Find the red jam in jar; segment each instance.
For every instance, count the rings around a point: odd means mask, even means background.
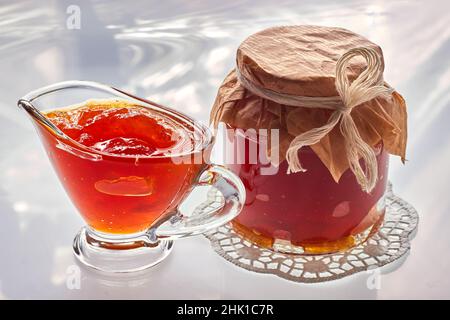
[[[352,31],[339,28],[305,25],[272,27],[253,34],[242,42],[236,53],[236,66],[226,77],[219,89],[211,113],[210,122],[217,128],[222,123],[227,126],[226,163],[243,181],[247,194],[246,205],[232,224],[236,232],[257,245],[277,251],[302,254],[323,254],[343,251],[363,242],[379,228],[384,216],[389,154],[399,156],[405,162],[407,134],[407,110],[405,100],[383,79],[384,63],[382,50],[378,45]],[[265,136],[268,131],[271,137],[278,132],[278,139],[266,142]],[[272,166],[264,155],[268,149]]]
[[[299,154],[302,164],[307,171],[303,172],[287,174],[287,160],[281,162],[276,174],[262,174],[262,168],[268,166],[259,159],[250,159],[249,154],[260,147],[259,140],[247,136],[238,138],[239,131],[230,130],[236,134],[227,134],[229,142],[237,159],[245,159],[241,163],[227,164],[241,179],[245,185],[247,196],[245,206],[240,214],[233,222],[234,229],[240,234],[257,245],[275,250],[308,254],[321,254],[342,251],[366,240],[371,233],[377,230],[384,217],[384,194],[386,190],[389,158],[381,143],[375,148],[378,165],[378,181],[374,189],[369,193],[363,192],[351,170],[347,170],[336,184],[327,168],[309,146],[301,149]],[[245,141],[240,143],[235,140]]]

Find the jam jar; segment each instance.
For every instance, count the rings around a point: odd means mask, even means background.
[[[234,148],[230,152],[243,161],[230,161],[227,166],[241,178],[246,190],[246,200],[244,208],[232,224],[235,231],[259,246],[286,252],[308,254],[321,254],[342,251],[362,242],[376,230],[382,221],[385,213],[385,195],[388,173],[389,155],[380,143],[375,149],[378,167],[378,179],[376,185],[370,193],[363,191],[351,170],[347,170],[336,183],[326,167],[310,147],[306,147],[299,151],[302,162],[308,171],[288,174],[286,160],[282,161],[278,167],[270,170],[262,170],[269,165],[265,159],[250,156],[256,150],[260,155],[260,148],[265,148],[265,139],[260,139],[259,135],[253,136],[245,135],[243,130],[227,130],[227,148]]]
[[[211,112],[211,123],[215,128],[224,123],[226,141],[225,148],[227,166],[238,175],[244,183],[247,195],[244,208],[232,223],[233,229],[244,238],[259,246],[279,251],[308,255],[332,253],[346,250],[368,239],[382,224],[385,211],[385,194],[388,178],[389,155],[395,155],[405,160],[407,134],[407,114],[405,100],[383,80],[384,60],[381,47],[362,36],[342,28],[303,25],[274,27],[251,35],[241,43],[236,54],[236,66],[229,73],[220,87]],[[272,141],[274,131],[279,140]]]

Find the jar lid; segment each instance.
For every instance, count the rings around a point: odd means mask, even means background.
[[[329,97],[338,95],[335,86],[335,69],[337,60],[350,49],[357,47],[366,47],[374,49],[379,55],[384,69],[383,57],[381,48],[367,39],[357,34],[342,28],[305,25],[301,26],[286,26],[270,28],[249,36],[239,47],[237,53],[237,67],[242,75],[248,80],[258,86],[280,93],[312,97]],[[356,57],[350,61],[347,71],[349,79],[353,80],[367,67],[366,61],[361,57]]]

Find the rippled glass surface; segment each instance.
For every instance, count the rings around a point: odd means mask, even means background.
[[[450,232],[450,165],[450,127],[447,122],[450,117],[450,4],[447,0],[437,1],[298,1],[294,0],[224,1],[77,1],[81,14],[80,29],[68,29],[68,8],[74,1],[59,1],[0,1],[0,298],[268,298],[450,298]],[[413,242],[410,256],[403,262],[383,270],[380,290],[370,290],[366,285],[369,275],[365,274],[321,286],[301,286],[269,276],[256,275],[239,269],[223,261],[211,250],[207,241],[201,237],[177,243],[173,255],[159,267],[144,275],[125,279],[104,277],[81,269],[81,288],[72,290],[67,286],[68,276],[77,271],[71,252],[71,240],[82,224],[52,171],[29,120],[16,106],[17,99],[29,91],[54,82],[76,79],[103,82],[172,107],[206,123],[219,85],[226,74],[234,65],[235,51],[240,42],[252,33],[270,25],[311,24],[345,27],[365,36],[383,47],[386,64],[385,79],[406,98],[409,109],[409,142],[406,167],[393,158],[390,175],[395,192],[413,204],[421,216],[419,231]]]

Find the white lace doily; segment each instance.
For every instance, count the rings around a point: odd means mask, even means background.
[[[228,224],[204,235],[210,240],[214,250],[222,257],[238,266],[251,271],[272,274],[295,282],[314,283],[338,279],[359,272],[383,266],[398,259],[410,249],[410,239],[418,224],[418,215],[416,210],[409,204],[394,194],[390,184],[387,191],[385,220],[377,232],[365,242],[345,252],[324,255],[306,256],[281,253],[259,247],[240,237]],[[213,200],[214,194],[209,198]]]

